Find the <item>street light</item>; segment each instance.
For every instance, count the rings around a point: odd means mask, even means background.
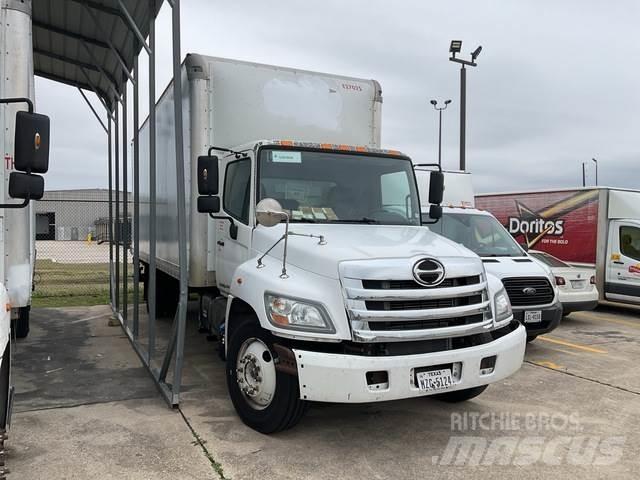
[[[431,100],[430,102],[433,106],[435,110],[439,112],[439,124],[438,145],[438,165],[441,166],[441,156],[442,122],[442,111],[446,109],[451,102],[451,100],[449,99],[444,102],[444,107],[437,107],[437,100]]]
[[[596,158],[592,158],[592,160],[595,164],[595,181],[596,187],[598,184],[598,162]]]
[[[449,60],[453,62],[461,64],[460,78],[461,90],[460,113],[460,170],[464,171],[466,168],[465,152],[466,148],[465,141],[466,143],[466,66],[477,67],[476,60],[482,50],[482,46],[478,46],[471,54],[471,61],[458,58],[455,56],[461,51],[462,45],[462,41],[458,40],[452,40],[450,46],[449,52],[451,53]]]

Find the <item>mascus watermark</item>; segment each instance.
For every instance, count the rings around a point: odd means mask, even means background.
[[[585,435],[577,414],[551,413],[527,413],[465,412],[451,414],[451,430],[457,434],[450,437],[442,455],[432,457],[432,464],[446,466],[494,466],[506,465],[525,466],[538,463],[548,465],[602,466],[616,464],[622,457],[626,436],[609,436]],[[487,432],[501,432],[499,436],[491,436]]]

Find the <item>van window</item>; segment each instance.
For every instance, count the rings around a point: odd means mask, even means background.
[[[250,159],[247,158],[232,162],[227,165],[225,177],[223,206],[225,211],[234,218],[245,224],[249,224],[249,205],[251,169]]]
[[[640,228],[629,226],[622,226],[619,231],[620,241],[620,247],[622,254],[635,260],[640,261]]]

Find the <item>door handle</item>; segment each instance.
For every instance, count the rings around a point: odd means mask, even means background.
[[[224,241],[219,240],[215,243],[218,243],[216,244],[222,247],[224,247],[225,243],[224,245]]]
[[[616,261],[611,262],[618,265],[624,265],[624,262]]]

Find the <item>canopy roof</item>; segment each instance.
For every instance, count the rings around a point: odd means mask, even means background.
[[[133,67],[134,59],[143,47],[136,29],[143,39],[148,36],[150,15],[156,16],[162,4],[163,0],[155,0],[155,11],[151,12],[154,0],[34,0],[32,5],[34,73],[41,77],[93,91],[112,107],[114,97],[120,95]]]

